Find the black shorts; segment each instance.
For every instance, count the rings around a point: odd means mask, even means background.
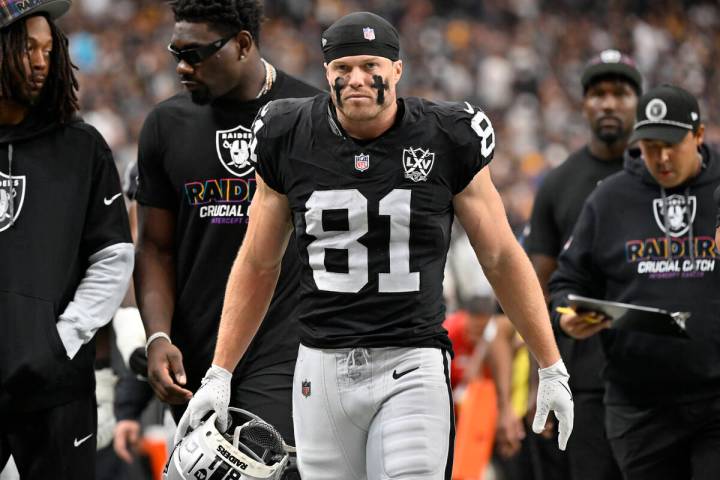
[[[294,446],[294,437],[292,417],[292,383],[295,364],[295,359],[289,361],[257,369],[246,369],[237,373],[233,378],[230,406],[245,409],[258,416],[276,428],[282,435],[286,443]],[[188,405],[171,405],[174,420],[178,423]]]
[[[8,415],[0,425],[0,471],[12,454],[22,479],[33,479],[50,478],[56,480],[95,480],[96,437],[97,427],[97,409],[94,392],[90,392],[87,396],[72,402],[44,410]]]

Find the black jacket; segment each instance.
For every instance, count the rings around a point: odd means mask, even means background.
[[[88,267],[90,255],[118,243],[131,242],[126,211],[122,199],[114,201],[111,194],[121,191],[118,175],[109,148],[95,129],[78,119],[66,124],[46,123],[30,115],[21,125],[0,127],[0,258],[0,411],[34,410],[64,403],[92,391],[94,387],[94,342],[85,343],[72,360],[68,358],[55,324],[73,297]]]
[[[572,235],[559,259],[559,266],[550,283],[553,307],[564,305],[567,293],[693,313],[687,324],[690,341],[614,330],[604,330],[600,336],[608,359],[603,374],[607,385],[606,402],[613,404],[643,404],[676,403],[720,394],[720,264],[714,240],[715,208],[712,193],[720,182],[720,159],[717,153],[702,146],[702,172],[685,184],[669,190],[663,190],[646,169],[641,158],[626,157],[625,170],[606,179],[588,199]]]

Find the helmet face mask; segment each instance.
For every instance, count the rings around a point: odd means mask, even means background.
[[[216,416],[215,412],[196,429],[188,433],[174,448],[163,473],[163,480],[279,480],[288,464],[290,447],[285,444],[276,429],[252,413],[231,407],[229,411],[236,426],[230,428],[226,434],[221,433],[215,426]]]

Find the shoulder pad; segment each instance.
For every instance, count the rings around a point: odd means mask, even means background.
[[[491,159],[495,146],[495,133],[491,121],[482,109],[467,102],[434,102],[423,100],[423,109],[426,114],[431,114],[436,118],[440,128],[455,142],[461,145],[477,145],[483,157]]]
[[[304,115],[310,115],[314,97],[309,98],[291,98],[279,99],[268,102],[257,114],[253,128],[254,133],[258,131],[262,128],[264,138],[276,138],[291,130]]]

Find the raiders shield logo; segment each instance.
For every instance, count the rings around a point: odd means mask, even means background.
[[[653,211],[654,217],[658,226],[663,233],[667,233],[673,237],[678,237],[688,232],[690,224],[694,221],[696,214],[697,201],[695,196],[686,197],[682,195],[674,194],[665,198],[666,209],[663,213],[663,198],[653,199]],[[667,222],[668,231],[664,228]]]
[[[241,177],[245,176],[254,170],[254,166],[251,162],[250,157],[250,146],[252,139],[252,131],[240,125],[233,129],[216,131],[216,148],[220,162],[230,173],[236,176]]]
[[[402,160],[405,173],[405,178],[412,180],[414,182],[427,181],[427,178],[434,164],[434,153],[429,151],[428,149],[416,148],[410,148],[403,149],[403,158]]]
[[[8,176],[0,171],[0,232],[9,228],[13,222],[17,221],[23,206],[26,188],[26,176]]]
[[[307,380],[303,380],[302,383],[301,387],[301,391],[302,395],[306,398],[310,396],[311,394],[311,382]]]

